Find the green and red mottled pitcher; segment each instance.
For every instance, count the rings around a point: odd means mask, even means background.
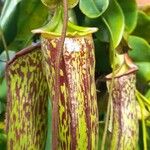
[[[54,106],[55,98],[56,94],[58,95],[58,110],[59,117],[54,112],[52,117],[59,119],[52,122],[53,130],[55,125],[56,121],[58,122],[57,132],[58,132],[57,138],[58,144],[57,149],[66,150],[72,149],[73,150],[78,150],[83,149],[95,150],[97,145],[98,139],[98,115],[96,94],[95,81],[95,64],[94,45],[92,37],[93,32],[97,31],[97,28],[90,28],[80,27],[68,22],[67,32],[62,52],[62,58],[60,62],[59,83],[59,93],[56,93],[56,75],[57,70],[56,61],[58,53],[58,49],[60,41],[61,31],[58,25],[62,26],[62,20],[61,9],[57,9],[55,16],[59,18],[60,24],[56,25],[52,28],[50,27],[54,25],[50,23],[48,26],[32,31],[35,33],[41,33],[41,39],[42,51],[44,58],[43,64],[46,75],[49,88],[50,95],[52,102],[52,106]],[[56,139],[54,131],[52,137]]]
[[[7,95],[7,104],[6,121],[7,143],[7,150],[43,150],[45,146],[47,133],[47,109],[48,91],[48,87],[45,75],[43,71],[42,64],[42,59],[43,59],[41,51],[40,44],[36,44],[38,45],[28,47],[17,53],[15,57],[7,64],[6,72],[7,84],[8,88]]]
[[[59,123],[58,130],[58,140],[59,142],[58,149],[63,149],[65,150],[70,149],[74,150],[85,149],[91,149],[95,150],[97,144],[98,124],[98,120],[96,94],[94,74],[95,68],[95,64],[94,49],[93,42],[91,34],[83,36],[70,37],[66,37],[64,45],[63,53],[63,57],[61,61],[60,68],[60,93],[55,93],[55,85],[56,69],[55,65],[57,46],[59,43],[60,37],[53,37],[42,34],[42,50],[44,57],[44,66],[46,71],[47,79],[49,86],[52,103],[55,99],[55,94],[59,94],[60,95],[58,103],[59,118],[58,125]]]
[[[139,128],[138,121],[137,103],[135,94],[136,86],[136,76],[137,66],[133,64],[128,55],[129,54],[124,54],[124,63],[116,72],[113,83],[112,94],[112,115],[111,134],[112,132],[110,149],[113,150],[117,150],[115,149],[122,150],[133,150],[137,149],[138,139]],[[112,82],[112,74],[110,74],[106,77],[107,79],[107,83],[109,93]]]

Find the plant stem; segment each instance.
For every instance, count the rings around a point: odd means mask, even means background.
[[[8,50],[6,41],[2,30],[0,26],[0,33],[3,45],[6,53],[7,61],[9,61],[10,60]]]
[[[102,141],[101,148],[101,150],[104,150],[105,146],[106,139],[107,135],[107,131],[109,120],[109,118],[110,114],[109,116],[110,112],[111,100],[111,98],[109,98],[108,101],[107,107],[106,118],[104,130]]]
[[[108,125],[109,121],[110,113],[111,105],[112,97],[112,93],[114,82],[115,73],[113,72],[115,71],[114,66],[115,64],[114,63],[115,53],[113,53],[113,59],[112,70],[113,68],[112,73],[112,81],[111,82],[109,95],[107,107],[106,118],[105,124],[104,131],[102,139],[101,150],[104,150],[105,149],[105,145],[107,134]],[[114,51],[113,45],[111,45],[111,47]]]
[[[52,142],[52,148],[53,150],[57,150],[58,142],[58,103],[60,96],[60,83],[59,79],[60,75],[60,64],[63,53],[63,48],[66,35],[68,19],[68,0],[63,0],[63,12],[64,10],[63,19],[63,26],[61,35],[60,40],[60,42],[57,49],[58,50],[57,55],[56,61],[55,64],[57,69],[56,70],[56,84],[55,89],[56,93],[55,95],[55,99],[53,103],[53,110],[52,114],[53,114],[52,120],[53,124],[53,130],[52,135],[53,133]]]

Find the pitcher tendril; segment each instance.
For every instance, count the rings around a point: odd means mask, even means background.
[[[115,57],[115,53],[113,53],[113,57],[112,72],[112,81],[111,81],[109,94],[107,108],[106,116],[104,130],[102,138],[101,150],[104,150],[105,148],[105,146],[107,134],[108,127],[110,115],[111,104],[112,98],[112,94],[114,82],[115,74],[115,69],[114,65],[115,67],[114,61]],[[113,47],[110,47],[114,50],[112,51],[115,51]]]
[[[56,91],[55,98],[53,105],[53,126],[54,126],[52,135],[53,135],[52,143],[53,147],[53,150],[57,150],[58,142],[58,138],[57,140],[58,136],[58,106],[59,96],[61,96],[57,93],[59,93],[60,80],[59,82],[60,63],[63,53],[63,48],[66,35],[67,28],[68,18],[68,0],[63,0],[63,8],[64,12],[63,17],[63,25],[62,32],[60,40],[60,42],[57,49],[58,49],[57,55],[56,62],[55,64],[57,69],[56,70],[56,86],[55,93]]]

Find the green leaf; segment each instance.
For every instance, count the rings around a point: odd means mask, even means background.
[[[150,42],[150,16],[146,15],[144,12],[140,11],[138,14],[138,18],[137,25],[135,29],[132,34],[143,38],[149,42]]]
[[[143,82],[147,82],[150,81],[150,46],[144,39],[134,36],[130,36],[129,39],[128,44],[129,42],[129,44],[132,49],[133,50],[128,52],[137,65],[139,67],[138,76]]]
[[[81,13],[83,13],[90,18],[95,18],[99,17],[102,13],[103,11],[103,9],[101,13],[101,11],[99,11],[100,4],[97,8],[96,2],[92,0],[80,0],[79,3],[80,10],[83,12]]]
[[[137,9],[136,0],[118,0],[118,2],[120,5],[123,11],[125,19],[125,28],[126,32],[131,33],[134,29],[136,25],[137,21]]]
[[[110,41],[110,36],[108,35],[110,35],[107,27],[105,23],[101,20],[100,20],[98,24],[99,29],[95,34],[96,36],[100,41],[109,43]]]
[[[110,36],[108,29],[106,25],[103,21],[101,17],[96,19],[91,19],[87,17],[85,17],[84,25],[94,27],[92,26],[97,26],[99,29],[95,34],[98,39],[103,42],[109,42],[110,40],[109,34]]]
[[[2,12],[1,21],[0,20],[0,25],[2,28],[5,38],[10,49],[14,49],[17,50],[21,49],[30,43],[31,43],[33,35],[31,32],[32,29],[37,28],[43,25],[47,19],[48,15],[48,11],[47,8],[42,5],[41,0],[6,0],[4,8]],[[0,51],[2,51],[2,42],[0,42]],[[11,41],[11,45],[10,43]]]
[[[19,12],[18,14],[18,4],[19,4],[21,0],[6,0],[3,8],[1,13],[0,20],[0,27],[2,28],[5,38],[8,44],[12,39],[13,39],[16,34],[17,30],[17,24]],[[2,46],[0,46],[1,50],[0,48],[0,53],[2,50]],[[0,40],[0,45],[2,45],[2,43]],[[0,39],[1,41],[1,37]]]
[[[150,62],[150,45],[143,39],[139,37],[133,36],[129,36],[128,42],[130,47],[131,47],[132,50],[130,51],[129,52],[130,55],[134,61],[139,62]]]
[[[19,8],[19,16],[17,24],[17,34],[15,38],[9,46],[9,49],[14,49],[18,50],[23,48],[30,44],[32,41],[33,34],[31,33],[31,29],[32,30],[39,27],[43,25],[47,19],[48,15],[48,11],[46,7],[43,6],[40,0],[22,0],[22,1]]]
[[[109,5],[109,0],[95,0],[95,3],[101,14],[101,15],[105,12]]]
[[[124,30],[124,18],[123,13],[119,5],[115,0],[111,0],[109,4],[109,6],[105,13],[103,15],[103,20],[105,23],[110,33],[112,40],[114,48],[116,48],[120,42],[122,38]]]
[[[146,83],[150,81],[150,62],[136,62],[136,63],[139,68],[138,74],[137,75],[139,76],[142,81],[146,82]]]
[[[1,27],[3,28],[4,27],[6,22],[8,22],[8,21],[12,16],[16,8],[20,1],[23,1],[21,0],[6,0],[4,6],[3,7],[3,11],[2,9],[0,20],[1,18]]]

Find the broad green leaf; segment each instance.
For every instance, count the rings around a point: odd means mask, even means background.
[[[118,0],[118,2],[120,5],[123,11],[125,19],[125,30],[129,33],[131,33],[135,27],[136,26],[137,18],[137,9],[136,0]]]
[[[139,37],[133,36],[129,36],[129,41],[128,39],[129,46],[130,46],[132,50],[130,51],[129,52],[130,55],[134,61],[139,62],[150,62],[150,45],[143,39]]]
[[[94,0],[96,5],[102,15],[104,13],[108,7],[109,3],[109,0]]]
[[[1,9],[2,11],[4,1],[0,1],[0,16],[1,14]]]
[[[110,40],[109,34],[110,36],[108,29],[106,25],[103,21],[101,17],[96,19],[91,19],[87,17],[85,17],[84,25],[85,24],[87,26],[94,27],[92,26],[97,26],[99,29],[95,34],[98,39],[103,42],[109,42]]]
[[[149,43],[150,41],[150,16],[146,15],[144,12],[140,11],[138,14],[138,18],[137,25],[135,29],[132,34],[143,38],[147,40]]]
[[[100,41],[109,43],[110,41],[110,35],[106,25],[101,19],[98,24],[99,29],[95,34],[96,36]]]
[[[5,38],[8,44],[12,39],[13,39],[16,34],[17,30],[17,26],[18,16],[19,15],[18,10],[18,4],[22,1],[20,0],[6,0],[3,8],[1,13],[0,20],[0,27],[1,27],[4,34]],[[0,52],[2,51],[2,47],[1,44],[2,46],[1,37],[0,40]]]
[[[128,42],[132,50],[133,51],[129,51],[129,53],[131,57],[135,62],[139,68],[138,75],[138,76],[142,81],[146,82],[150,81],[150,46],[144,39],[134,36],[130,36]]]
[[[96,5],[95,1],[91,0],[80,0],[79,3],[80,10],[81,10],[83,14],[84,14],[90,18],[96,18],[100,16],[101,14],[101,13]]]
[[[20,2],[23,0],[6,0],[4,6],[3,5],[3,10],[2,10],[0,19],[1,21],[0,20],[2,29],[4,27],[6,22],[8,22],[8,20],[9,20],[16,9],[16,8],[19,3]]]
[[[143,80],[145,83],[150,82],[150,62],[136,62],[136,63],[139,68],[138,75],[142,82]]]
[[[6,2],[3,10],[2,13],[0,24],[1,28],[2,27],[5,38],[10,49],[14,49],[17,50],[21,49],[30,43],[31,43],[33,34],[31,32],[32,29],[39,27],[43,25],[47,19],[48,13],[48,11],[41,2],[41,0],[6,0]],[[2,51],[2,42],[0,42],[0,51]],[[10,43],[11,41],[11,45]]]
[[[15,50],[22,49],[24,47],[25,47],[31,43],[32,41],[33,34],[31,33],[31,29],[32,30],[41,26],[46,22],[48,15],[48,9],[43,6],[40,0],[22,0],[21,4],[20,5],[19,12],[19,16],[17,24],[17,34],[15,38],[9,46],[9,49],[17,49]]]
[[[113,39],[113,35],[114,36],[114,40],[118,39],[119,36],[119,42],[120,40],[119,34],[121,34],[122,37],[124,25],[123,24],[124,20],[123,18],[123,14],[120,7],[119,6],[115,1],[111,1],[108,8],[104,14],[103,14],[101,18],[93,19],[91,19],[87,17],[85,19],[85,24],[88,26],[97,26],[99,28],[98,32],[95,33],[95,34],[99,40],[105,42],[109,42],[110,40],[110,35],[111,35]],[[118,20],[120,19],[120,24],[118,24]],[[117,32],[118,34],[118,35],[116,34]],[[118,25],[118,29],[117,27]],[[118,31],[119,29],[119,33]]]
[[[118,3],[114,0],[110,0],[109,6],[105,13],[103,15],[103,20],[105,23],[110,33],[112,40],[114,49],[115,48],[116,48],[120,42],[122,38],[124,30],[124,18],[123,13]]]

